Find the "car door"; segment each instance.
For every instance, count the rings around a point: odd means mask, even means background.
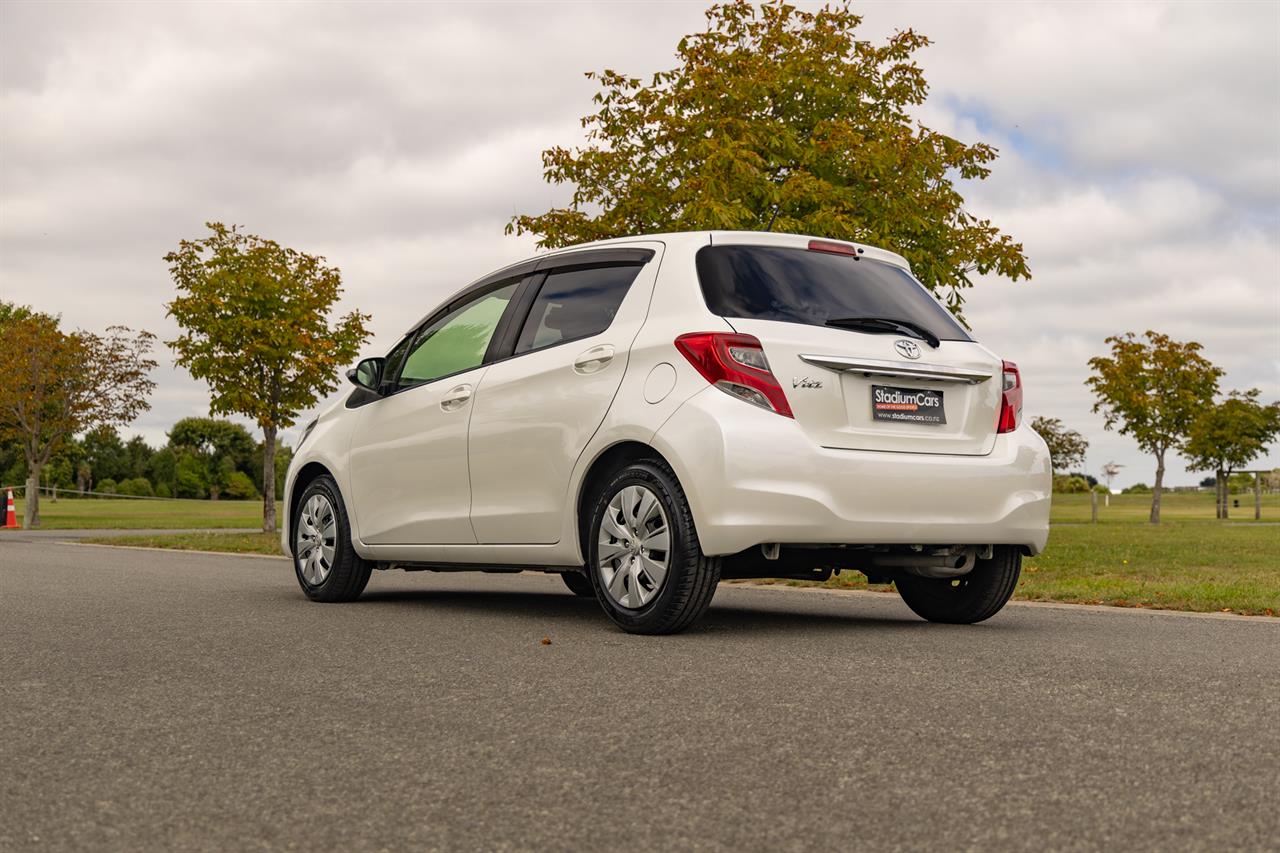
[[[381,398],[362,406],[349,449],[352,502],[361,541],[367,544],[474,544],[476,539],[469,520],[470,492],[467,461],[468,421],[472,413],[471,399],[486,369],[484,363],[495,333],[521,282],[520,278],[485,285],[454,302],[404,340],[388,358]]]
[[[551,544],[560,538],[569,479],[576,461],[603,420],[621,383],[630,345],[646,316],[659,259],[654,248],[597,250],[547,259],[528,288],[513,316],[504,356],[489,366],[476,391],[471,418],[469,452],[472,495],[471,520],[479,542],[485,544]]]

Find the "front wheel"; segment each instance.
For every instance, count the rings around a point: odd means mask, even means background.
[[[991,559],[979,560],[968,574],[955,578],[926,578],[904,574],[895,579],[895,586],[908,607],[918,615],[931,622],[958,624],[973,624],[987,619],[999,612],[1012,595],[1020,574],[1021,552],[1013,546],[996,546]]]
[[[312,600],[322,602],[345,602],[355,600],[367,585],[373,565],[359,557],[352,548],[349,520],[336,482],[327,475],[318,478],[308,485],[297,504],[290,529],[295,572],[304,593]]]
[[[625,631],[638,634],[670,634],[685,630],[705,612],[714,594],[720,575],[720,560],[703,555],[686,497],[672,470],[659,460],[644,460],[621,469],[598,492],[592,505],[587,541],[588,571],[596,596],[610,618]]]

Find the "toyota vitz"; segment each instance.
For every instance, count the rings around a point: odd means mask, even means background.
[[[658,634],[684,630],[706,610],[720,579],[770,577],[822,580],[839,571],[860,571],[875,583],[892,581],[910,609],[929,621],[971,623],[990,618],[1010,599],[1024,555],[1039,554],[1047,540],[1051,474],[1047,446],[1022,420],[1023,383],[1017,367],[978,344],[913,276],[903,257],[866,245],[774,233],[697,232],[604,241],[550,253],[500,270],[464,288],[410,329],[385,357],[366,359],[348,374],[356,388],[307,426],[286,478],[284,542],[305,595],[317,601],[349,601],[361,595],[373,569],[559,572],[573,594],[595,597],[614,622],[628,632]]]

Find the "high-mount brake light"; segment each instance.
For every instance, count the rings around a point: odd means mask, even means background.
[[[844,243],[816,239],[808,241],[808,250],[850,256],[856,258],[865,251],[854,246]]]
[[[1014,432],[1020,424],[1023,404],[1023,387],[1019,370],[1016,364],[1008,361],[1003,361],[1002,374],[1001,406],[997,426],[997,434]]]
[[[760,342],[755,336],[741,334],[701,332],[682,335],[675,340],[675,346],[705,379],[717,388],[737,398],[790,418],[794,416],[780,384],[772,373]]]

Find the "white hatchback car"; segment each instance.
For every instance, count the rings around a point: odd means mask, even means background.
[[[995,615],[1014,591],[1023,554],[1036,555],[1046,544],[1051,486],[1050,458],[1043,440],[1021,420],[1022,386],[1018,369],[977,343],[914,277],[902,256],[867,246],[775,233],[697,232],[604,241],[546,254],[495,272],[460,291],[409,330],[385,358],[366,359],[348,374],[356,389],[308,425],[287,473],[283,541],[305,594],[317,601],[349,601],[360,595],[374,569],[558,572],[575,595],[594,596],[616,624],[633,633],[672,633],[686,628],[705,611],[720,579],[767,577],[824,580],[834,571],[862,571],[874,582],[893,581],[909,607],[928,620],[969,624]]]

